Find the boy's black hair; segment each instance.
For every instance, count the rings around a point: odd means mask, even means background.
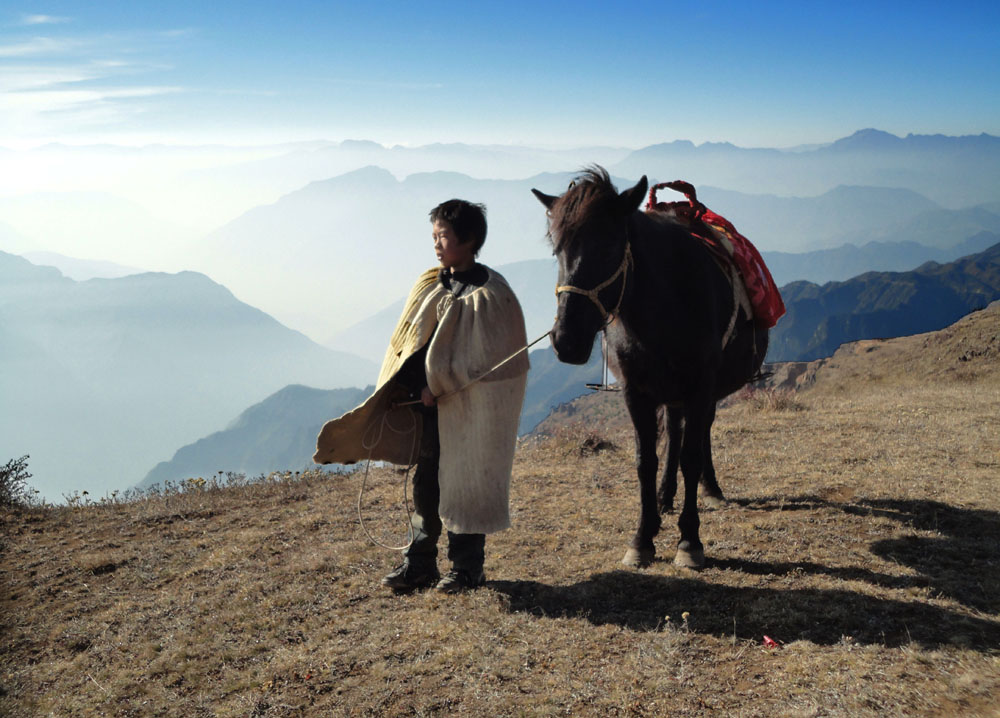
[[[461,243],[473,242],[473,255],[476,256],[485,242],[487,232],[486,209],[485,205],[458,199],[451,199],[440,204],[429,212],[431,222],[440,221],[447,222],[452,228]]]

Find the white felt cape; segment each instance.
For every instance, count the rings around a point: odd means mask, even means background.
[[[411,291],[384,358],[375,391],[361,406],[325,424],[317,438],[316,463],[351,463],[369,458],[407,465],[415,462],[419,444],[420,414],[409,407],[391,407],[399,391],[393,380],[407,358],[429,343],[425,365],[429,389],[438,397],[440,516],[446,528],[454,533],[492,533],[509,527],[509,488],[519,417],[525,391],[528,366],[526,350],[488,375],[489,369],[527,344],[524,320],[518,300],[502,276],[488,268],[488,281],[457,299],[438,281],[438,268],[423,273]]]

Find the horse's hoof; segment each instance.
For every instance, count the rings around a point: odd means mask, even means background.
[[[689,549],[678,547],[673,562],[678,567],[693,569],[698,570],[704,568],[705,562],[705,558],[703,549],[699,548],[691,550]]]
[[[622,561],[623,564],[632,568],[645,568],[652,564],[655,554],[655,549],[641,549],[629,548],[626,553]]]

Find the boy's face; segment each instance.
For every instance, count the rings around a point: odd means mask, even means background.
[[[448,269],[461,271],[471,268],[475,262],[474,255],[472,251],[472,242],[461,244],[450,223],[440,220],[435,220],[432,225],[432,236],[434,243],[435,253],[441,266]]]

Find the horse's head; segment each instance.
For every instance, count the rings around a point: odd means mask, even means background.
[[[589,358],[596,334],[619,309],[631,269],[631,257],[628,238],[629,219],[645,196],[648,183],[645,176],[633,187],[619,194],[605,169],[595,166],[576,179],[562,196],[557,197],[531,190],[548,210],[549,235],[558,264],[558,312],[551,336],[554,349],[560,361],[573,364],[585,364]]]

